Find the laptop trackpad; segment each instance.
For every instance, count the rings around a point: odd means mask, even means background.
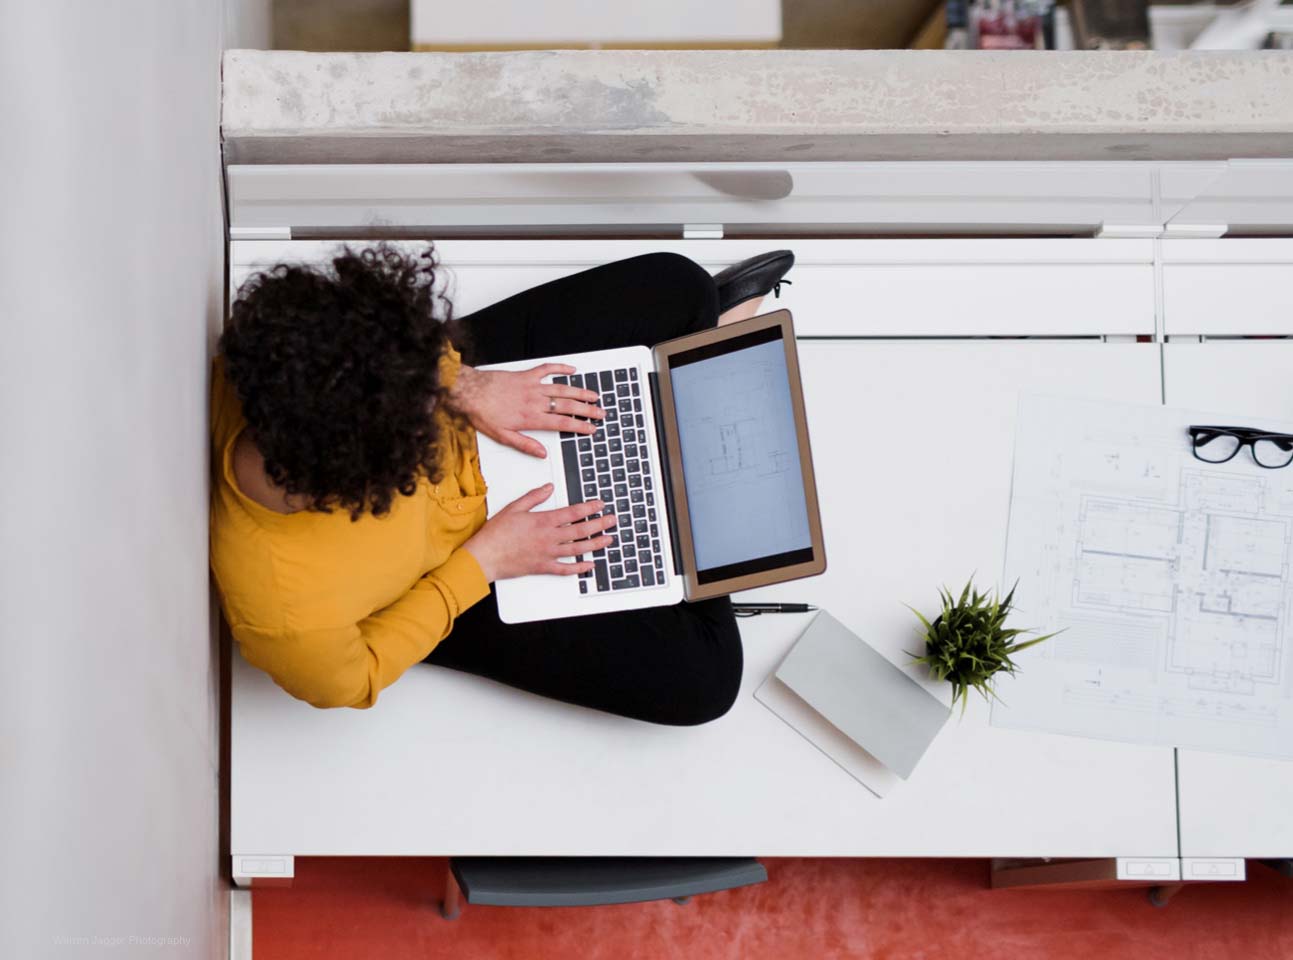
[[[536,509],[551,509],[566,505],[563,489],[564,468],[559,450],[548,449],[548,458],[541,459],[497,443],[482,435],[478,435],[478,444],[482,453],[481,461],[488,489],[488,515],[492,516],[510,503],[537,487],[552,481],[557,488],[552,496]],[[546,437],[542,434],[529,434],[544,443]]]

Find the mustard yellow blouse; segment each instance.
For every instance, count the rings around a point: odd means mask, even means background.
[[[422,477],[413,496],[397,496],[388,515],[379,518],[367,513],[352,523],[348,511],[277,513],[248,498],[237,486],[232,463],[233,444],[246,425],[238,399],[217,358],[213,372],[211,407],[214,475],[210,520],[211,564],[229,624],[245,659],[268,673],[287,692],[318,707],[371,707],[382,690],[447,637],[457,616],[488,593],[488,583],[476,560],[460,546],[484,524],[486,486],[480,471],[474,430],[444,424],[444,479],[437,485]],[[461,362],[453,350],[441,365],[451,386]]]

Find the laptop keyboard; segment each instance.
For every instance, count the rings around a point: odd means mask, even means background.
[[[636,367],[553,377],[553,382],[598,392],[605,416],[592,436],[565,432],[560,435],[568,495],[571,504],[600,499],[606,505],[604,511],[590,516],[615,515],[618,519],[615,544],[579,558],[594,562],[594,570],[579,575],[579,590],[583,596],[664,584],[662,545],[657,518],[657,488],[653,480],[650,461],[641,386]]]

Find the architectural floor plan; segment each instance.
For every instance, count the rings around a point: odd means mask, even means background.
[[[702,570],[764,556],[771,556],[812,546],[783,344],[778,340],[677,368],[672,373],[675,405],[696,560]]]
[[[1293,759],[1293,658],[1290,654],[1293,538],[1293,469],[1259,468],[1245,448],[1225,464],[1208,464],[1193,458],[1187,427],[1192,424],[1242,425],[1293,433],[1293,425],[1240,417],[1143,406],[1030,396],[1020,400],[1005,583],[1018,581],[1016,625],[1063,632],[1019,657],[1020,672],[997,687],[1003,703],[993,706],[993,725]]]

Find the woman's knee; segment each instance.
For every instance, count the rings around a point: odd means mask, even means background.
[[[674,300],[687,311],[703,321],[708,320],[711,324],[717,318],[718,306],[717,287],[711,274],[693,260],[680,254],[669,252],[659,252],[645,255],[637,259],[643,260],[652,279],[668,300]]]
[[[738,628],[729,612],[729,620],[705,623],[703,639],[697,641],[703,644],[706,654],[702,663],[690,664],[687,674],[676,693],[667,723],[680,726],[696,726],[717,720],[729,712],[739,696],[743,673],[743,650]]]

